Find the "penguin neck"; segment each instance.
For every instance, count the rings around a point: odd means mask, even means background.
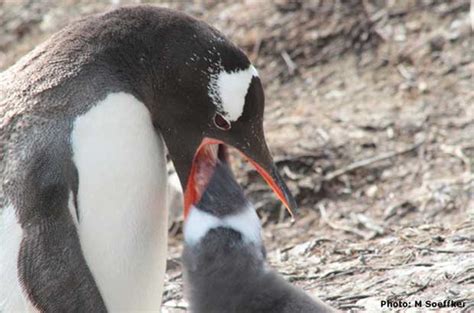
[[[193,245],[197,243],[212,229],[220,227],[233,229],[241,234],[244,241],[251,242],[260,245],[261,241],[261,227],[259,219],[252,204],[246,199],[242,189],[235,180],[231,171],[227,164],[217,160],[204,192],[196,205],[192,206],[189,214],[187,217],[184,231],[186,243]],[[199,176],[209,174],[209,166],[198,166],[198,172],[196,180],[200,181]]]
[[[224,215],[216,215],[200,208],[193,206],[191,209],[184,226],[184,235],[186,244],[192,246],[199,244],[210,230],[218,228],[229,228],[236,231],[241,234],[244,242],[251,243],[260,246],[262,241],[261,236],[261,227],[259,219],[253,207],[248,206],[237,212],[229,212]]]
[[[249,299],[248,295],[257,294],[257,291],[266,285],[258,282],[267,274],[267,268],[265,260],[266,253],[260,236],[260,223],[252,207],[236,215],[226,215],[219,217],[196,208],[192,208],[184,228],[185,243],[182,257],[184,268],[184,275],[186,292],[189,297],[191,312],[208,312],[210,308],[215,308],[211,312],[226,312],[229,307],[242,307],[238,305],[243,299]]]

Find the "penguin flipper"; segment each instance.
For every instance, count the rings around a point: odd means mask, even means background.
[[[33,305],[42,312],[107,312],[106,306],[82,253],[78,235],[68,205],[71,189],[77,179],[77,172],[70,156],[61,149],[53,149],[38,154],[28,166],[26,176],[21,185],[16,191],[20,193],[16,198],[24,199],[16,205],[19,219],[23,231],[23,235],[18,258],[18,274],[25,293]]]
[[[26,231],[22,242],[19,257],[18,267],[20,279],[30,301],[42,312],[107,312],[104,302],[83,257],[76,232],[72,229],[73,225],[59,220],[43,225],[34,226]],[[41,229],[47,229],[46,233]]]

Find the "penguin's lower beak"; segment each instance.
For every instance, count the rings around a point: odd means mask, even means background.
[[[280,175],[275,165],[271,162],[267,168],[263,167],[258,163],[249,158],[248,158],[258,172],[272,189],[279,199],[285,206],[292,217],[293,217],[293,211],[297,206],[296,202],[287,187]]]
[[[192,164],[190,173],[184,193],[184,215],[187,216],[192,205],[198,203],[212,175],[216,162],[217,158],[227,161],[227,152],[224,142],[215,139],[205,138],[201,143],[195,154]],[[286,207],[290,214],[293,215],[292,210],[296,209],[296,203],[288,188],[279,174],[277,169],[265,144],[264,150],[253,153],[250,149],[237,149],[248,159]]]

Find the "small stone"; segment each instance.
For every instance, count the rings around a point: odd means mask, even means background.
[[[428,90],[428,86],[426,82],[422,81],[421,80],[418,84],[418,90],[422,93],[426,93]]]
[[[446,41],[444,37],[441,35],[437,35],[430,39],[429,43],[431,51],[440,51],[442,50],[444,46]]]
[[[376,185],[372,185],[367,188],[366,192],[365,192],[368,197],[373,198],[375,197],[378,191],[378,187]]]
[[[392,127],[388,127],[390,128],[387,128],[386,133],[387,131],[387,136],[389,139],[393,139],[395,135],[394,129]]]

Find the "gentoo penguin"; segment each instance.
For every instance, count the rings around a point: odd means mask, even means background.
[[[257,72],[242,51],[209,25],[176,11],[148,6],[122,8],[78,20],[54,35],[0,75],[1,208],[0,227],[0,312],[36,310],[43,312],[116,312],[159,311],[165,270],[167,244],[166,171],[165,144],[175,166],[184,191],[185,215],[200,198],[203,190],[193,182],[200,161],[194,158],[198,151],[205,153],[214,144],[233,146],[249,159],[288,208],[295,208],[295,203],[274,165],[263,135],[264,94]]]
[[[186,220],[184,229],[185,245],[183,256],[185,291],[189,301],[191,313],[301,313],[334,312],[332,308],[316,299],[312,298],[288,283],[278,274],[269,268],[265,260],[265,250],[261,235],[261,227],[257,214],[242,192],[225,163],[217,161],[217,165],[205,191],[197,204],[193,206]],[[205,168],[203,171],[212,172]]]

